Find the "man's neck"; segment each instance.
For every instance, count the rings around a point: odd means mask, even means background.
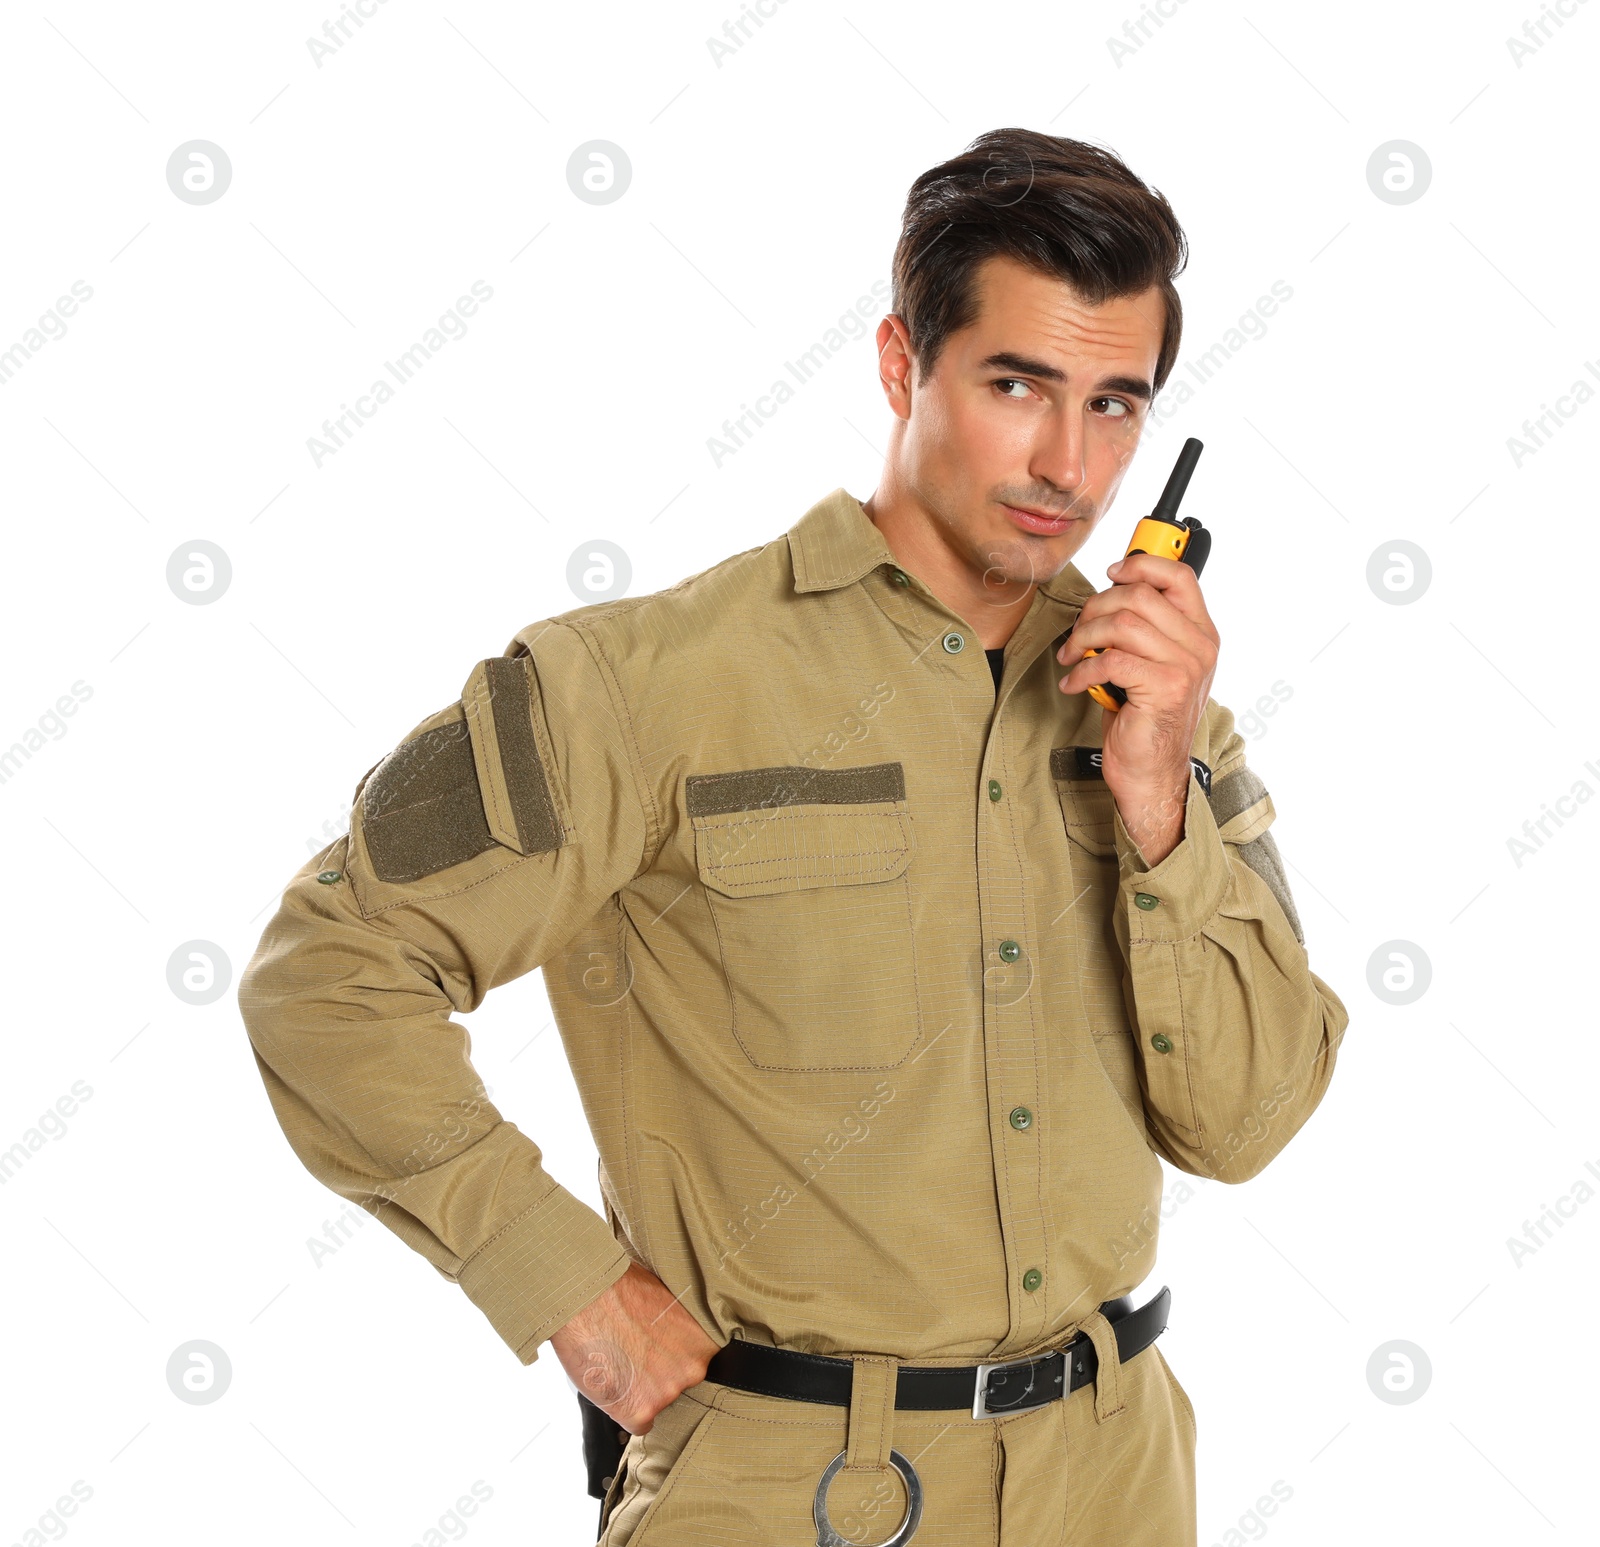
[[[895,498],[881,487],[862,505],[901,567],[917,576],[936,597],[970,625],[984,649],[1004,647],[1028,612],[1037,584],[994,579],[992,573],[977,571],[961,553],[949,545],[936,519],[909,498]]]

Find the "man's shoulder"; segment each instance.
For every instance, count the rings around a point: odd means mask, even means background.
[[[534,650],[538,636],[555,626],[566,626],[584,636],[618,665],[628,663],[645,670],[666,654],[698,653],[701,649],[722,650],[758,630],[760,616],[793,595],[793,569],[786,533],[734,554],[655,592],[586,604],[532,623],[514,635],[513,650],[518,643]]]

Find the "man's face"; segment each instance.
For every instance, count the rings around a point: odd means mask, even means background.
[[[985,261],[977,272],[978,319],[947,338],[931,376],[913,381],[900,463],[910,491],[934,517],[945,543],[990,587],[1036,583],[1055,576],[1083,544],[1111,502],[1137,445],[1149,406],[1164,323],[1164,303],[1157,287],[1095,307],[1087,305],[1067,283],[999,255]]]

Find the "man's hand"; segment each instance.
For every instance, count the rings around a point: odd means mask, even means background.
[[[656,1415],[684,1390],[700,1382],[718,1345],[654,1274],[635,1262],[620,1279],[566,1322],[548,1339],[562,1364],[584,1395],[631,1433],[648,1433]]]
[[[1063,692],[1079,692],[1096,683],[1114,682],[1129,696],[1118,712],[1105,715],[1102,770],[1127,830],[1147,866],[1154,867],[1181,841],[1190,773],[1189,752],[1208,700],[1220,643],[1193,570],[1178,560],[1143,553],[1128,555],[1107,568],[1114,585],[1088,598],[1057,660],[1076,662],[1058,684]],[[1082,660],[1083,652],[1095,646],[1103,653]]]

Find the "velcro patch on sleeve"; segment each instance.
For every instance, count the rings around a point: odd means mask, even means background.
[[[362,832],[374,875],[386,882],[413,881],[473,857],[495,843],[485,822],[467,727],[462,720],[440,724],[400,744],[367,776],[362,793]]]
[[[1254,771],[1246,767],[1239,767],[1225,774],[1216,784],[1212,799],[1212,814],[1219,828],[1266,798],[1267,792],[1263,782]]]
[[[1297,940],[1304,945],[1303,931],[1290,891],[1280,851],[1269,828],[1275,816],[1272,801],[1260,777],[1248,767],[1238,767],[1217,780],[1212,798],[1212,813],[1222,839],[1237,845],[1238,856],[1266,883],[1283,912]]]
[[[1239,856],[1266,883],[1282,910],[1298,942],[1305,945],[1303,931],[1290,891],[1280,853],[1271,832],[1265,832],[1239,847]]]
[[[484,819],[494,841],[525,855],[561,848],[566,840],[546,769],[554,762],[542,730],[537,679],[528,656],[490,658],[479,663],[463,688],[462,699]]]

